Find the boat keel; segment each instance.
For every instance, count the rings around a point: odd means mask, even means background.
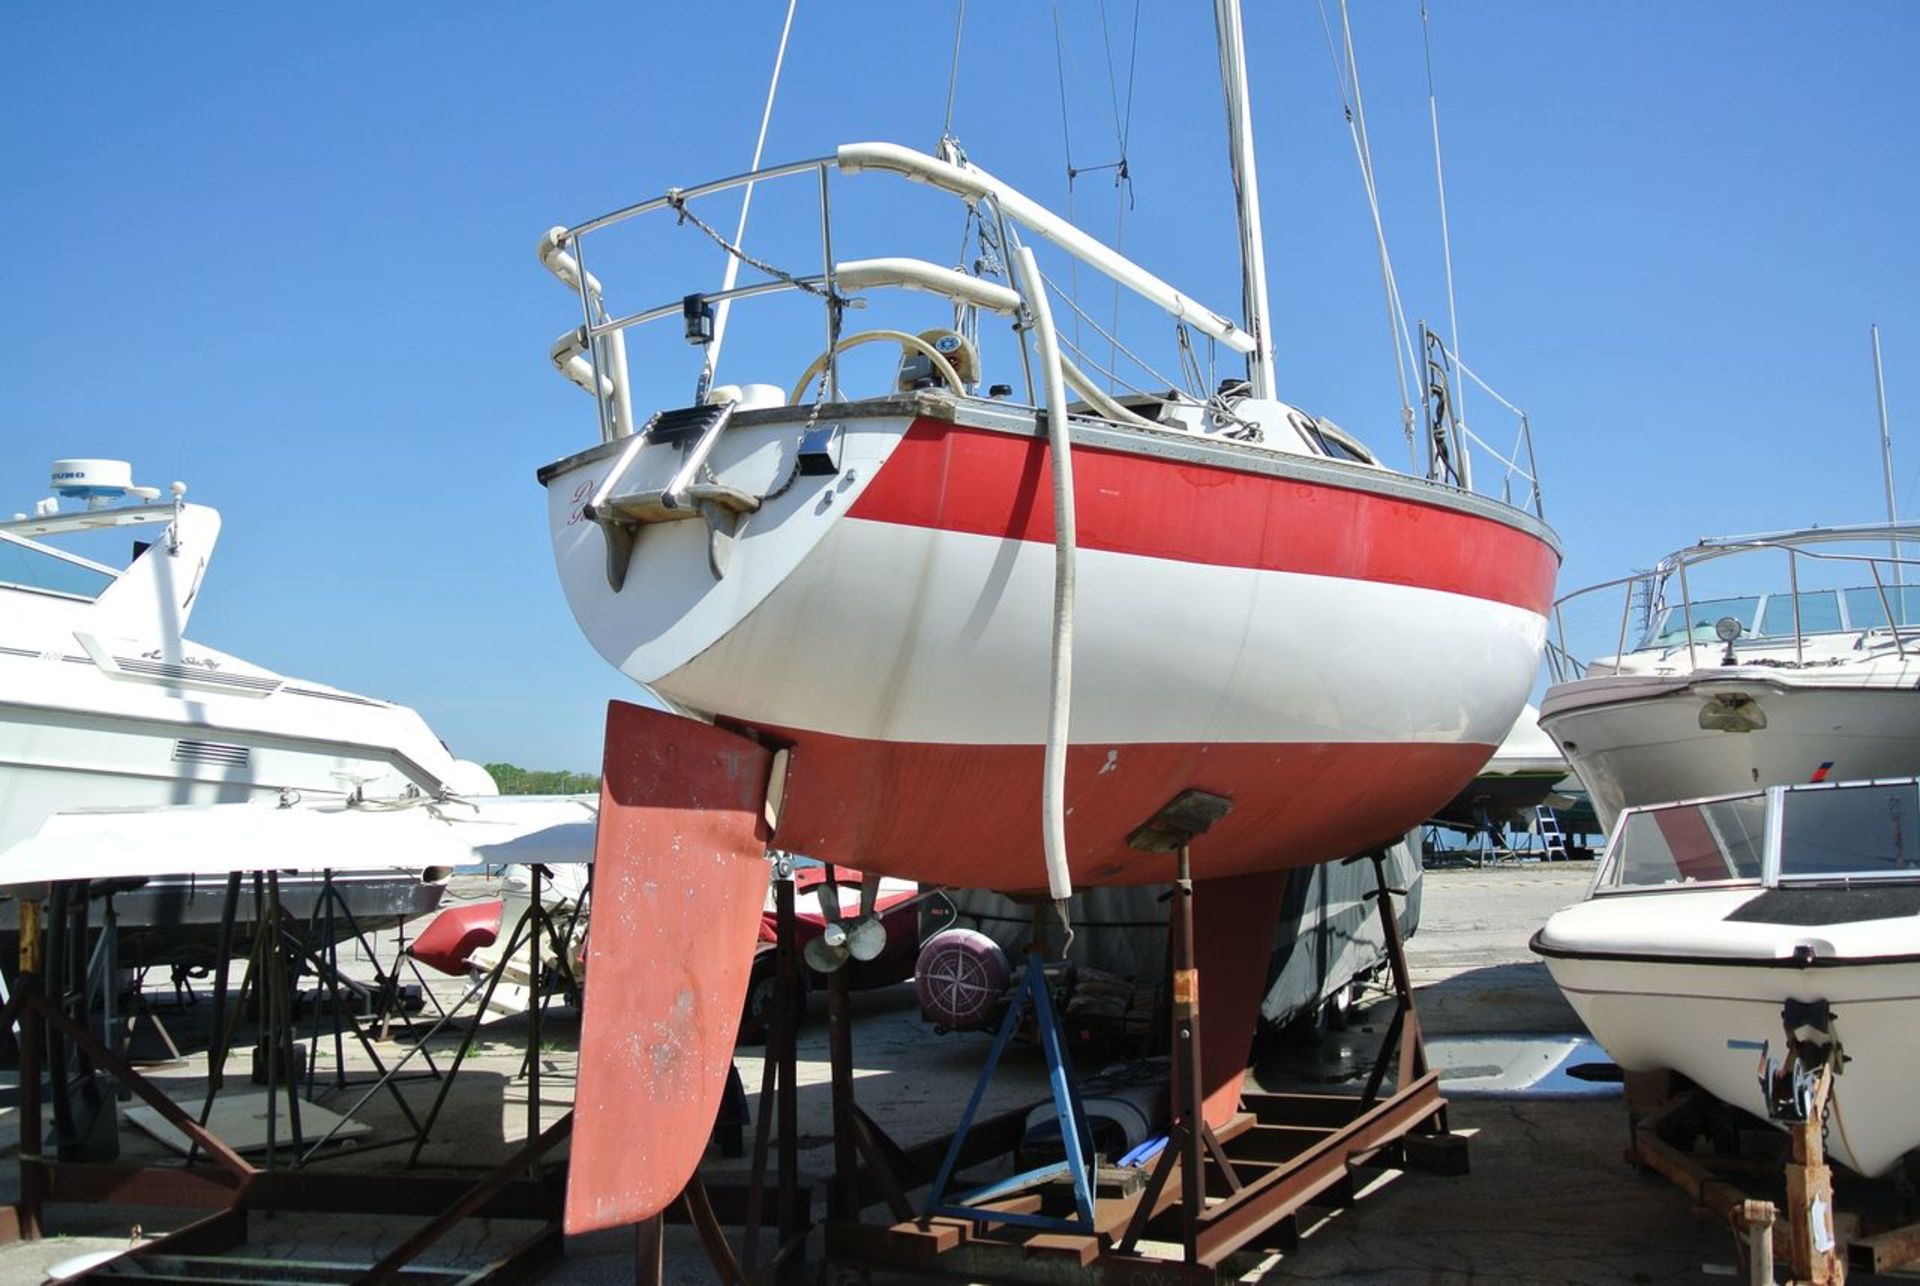
[[[1199,1033],[1203,1114],[1208,1125],[1218,1131],[1237,1114],[1261,1001],[1267,986],[1275,927],[1291,873],[1285,870],[1193,882],[1194,959],[1204,991],[1206,1020]]]
[[[595,860],[595,885],[565,1224],[570,1235],[633,1223],[660,1213],[681,1193],[707,1145],[729,1070],[767,887],[765,801],[772,754],[753,741],[704,723],[627,703],[610,702]]]

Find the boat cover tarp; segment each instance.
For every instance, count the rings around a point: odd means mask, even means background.
[[[1384,936],[1370,894],[1377,882],[1371,861],[1330,863],[1305,869],[1290,885],[1273,922],[1271,965],[1259,1011],[1264,1022],[1278,1026],[1315,1006],[1385,960]],[[1168,886],[1106,886],[1076,892],[1069,906],[1076,934],[1066,956],[1074,963],[1155,987],[1163,986],[1167,967],[1166,919]],[[946,895],[955,908],[954,925],[975,929],[994,939],[1014,962],[1022,960],[1031,935],[1032,907],[987,891],[953,890]],[[1422,871],[1415,842],[1403,842],[1390,849],[1386,872],[1390,886],[1410,890],[1407,899],[1397,899],[1402,933],[1410,935],[1419,923]]]

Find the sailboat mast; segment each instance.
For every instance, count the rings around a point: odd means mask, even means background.
[[[1275,397],[1273,349],[1269,326],[1268,298],[1258,190],[1239,0],[1215,0],[1216,28],[1227,117],[1231,169],[1235,189],[1242,261],[1244,310],[1247,329],[1255,341],[1247,357],[1250,394],[1258,399]]]

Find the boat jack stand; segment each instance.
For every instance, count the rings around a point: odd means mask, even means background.
[[[1052,1232],[1095,1233],[1092,1138],[1044,971],[1044,942],[1036,933],[1023,974],[970,1099],[955,1131],[927,1198],[926,1215],[1013,1224]],[[1065,1155],[1063,1161],[1028,1171],[964,1194],[948,1196],[949,1186],[972,1124],[1003,1053],[1030,1005],[1046,1060],[1049,1083]],[[994,1209],[989,1205],[1041,1184],[1049,1183],[1064,1175],[1071,1179],[1075,1215],[1071,1218]]]

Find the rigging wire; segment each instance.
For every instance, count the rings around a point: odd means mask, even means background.
[[[1101,0],[1100,10],[1103,45],[1119,159],[1114,164],[1116,205],[1114,249],[1124,253],[1125,216],[1132,203],[1132,191],[1128,152],[1133,88],[1137,66],[1137,46],[1139,22],[1139,0],[1135,0],[1129,50],[1128,87],[1126,104],[1123,113],[1116,81],[1106,2]],[[1112,332],[1117,333],[1120,325],[1121,287],[1117,280],[1113,283],[1111,322]],[[1109,365],[1117,365],[1117,354],[1110,350]]]
[[[1429,103],[1429,108],[1448,308],[1449,336],[1448,345],[1458,363],[1460,349],[1447,201],[1446,195],[1430,34],[1430,23],[1426,0],[1421,0],[1420,13]],[[1463,425],[1468,421],[1461,389],[1454,390],[1454,410]]]
[[[965,0],[958,0],[945,113],[945,121],[942,133],[942,142],[953,139],[953,117],[965,14]]]
[[[721,290],[723,294],[734,287],[742,260],[766,271],[763,265],[750,259],[738,248],[743,243],[755,184],[751,180],[744,185],[736,233],[730,245],[681,206],[678,211],[682,218],[692,220],[729,251]],[[798,0],[789,0],[749,170],[759,169]],[[732,300],[722,299],[715,310],[713,338],[704,348],[704,365],[701,388],[710,387],[724,338]],[[791,278],[776,272],[772,274],[792,282]]]
[[[1075,354],[1086,364],[1108,377],[1110,392],[1114,383],[1124,384],[1129,392],[1146,392],[1136,386],[1118,377],[1116,354],[1123,354],[1143,372],[1157,381],[1177,390],[1181,386],[1156,369],[1136,353],[1118,340],[1117,333],[1105,330],[1071,298],[1062,294],[1067,306],[1095,330],[1097,337],[1105,339],[1110,343],[1110,367],[1100,367],[1075,343]],[[1057,293],[1062,293],[1052,279],[1042,272],[1041,279]],[[1192,390],[1197,401],[1204,395],[1200,390]]]
[[[1121,117],[1118,90],[1114,71],[1112,49],[1106,2],[1102,0],[1099,7],[1103,45],[1110,96],[1110,105],[1113,113],[1116,138],[1124,143],[1124,130]]]
[[[1318,0],[1322,21],[1342,97],[1343,109],[1355,150],[1374,227],[1401,402],[1401,419],[1409,450],[1410,468],[1419,471],[1408,370],[1419,370],[1419,358],[1414,348],[1388,249],[1371,158],[1347,1],[1339,0],[1346,59],[1344,68],[1334,46],[1324,0]]]
[[[1073,163],[1070,128],[1064,70],[1065,45],[1059,0],[1053,0],[1052,11],[1056,50],[1056,69],[1067,178],[1068,222],[1077,227],[1078,223],[1075,205],[1075,177],[1077,172]],[[1069,257],[1069,276],[1071,297],[1077,301],[1077,259]],[[1080,341],[1078,316],[1076,315],[1074,344],[1077,349]]]
[[[1105,0],[1100,4],[1100,19],[1112,118],[1118,154],[1114,161],[1088,166],[1076,166],[1072,152],[1070,118],[1064,68],[1066,45],[1063,20],[1058,0],[1054,0],[1052,8],[1056,53],[1056,70],[1067,178],[1067,219],[1077,227],[1077,179],[1084,174],[1113,170],[1116,201],[1114,249],[1124,251],[1126,214],[1133,206],[1133,187],[1128,152],[1134,91],[1137,79],[1140,2],[1136,0],[1129,35],[1125,99],[1121,97],[1113,52],[1112,32]],[[1069,295],[1075,302],[1073,347],[1080,348],[1080,321],[1092,322],[1078,307],[1078,263],[1069,262]],[[1113,283],[1112,329],[1118,331],[1121,302],[1120,283]],[[1110,364],[1117,364],[1117,354],[1110,353]]]

